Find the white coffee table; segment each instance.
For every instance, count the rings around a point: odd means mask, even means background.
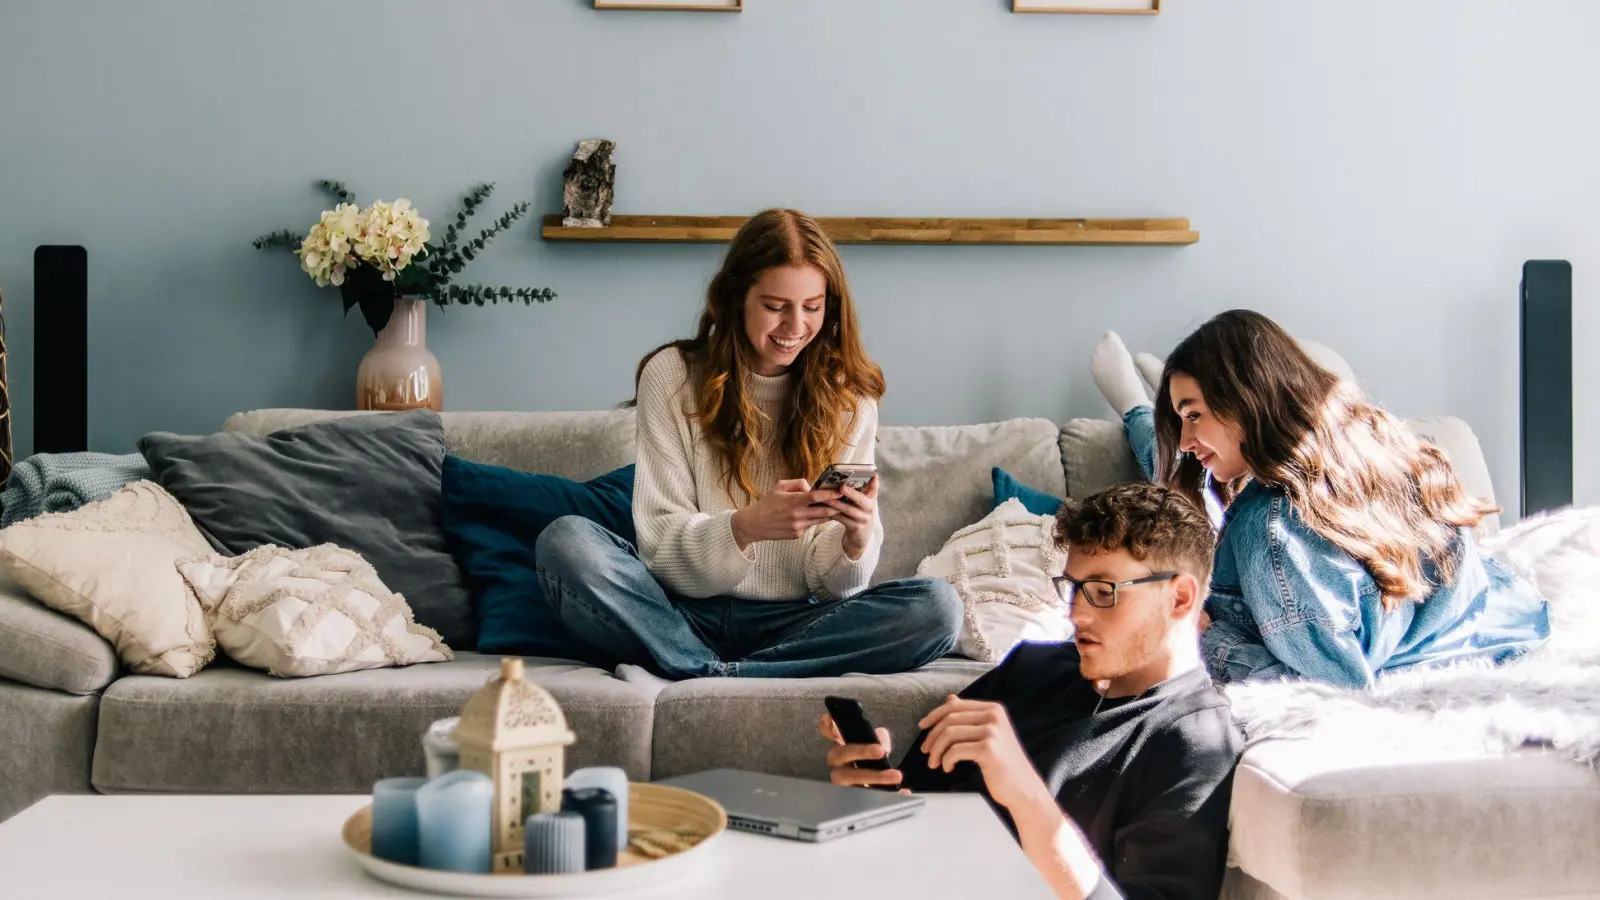
[[[0,825],[0,896],[22,898],[224,897],[237,900],[423,896],[369,878],[349,855],[339,836],[345,819],[369,800],[360,796],[222,796],[124,795],[50,797]],[[720,838],[704,869],[645,893],[609,896],[724,898],[735,900],[884,900],[888,898],[1047,898],[1053,895],[982,799],[971,795],[930,795],[925,810],[909,819],[818,846],[730,831]]]

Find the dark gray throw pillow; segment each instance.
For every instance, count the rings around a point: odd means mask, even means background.
[[[417,622],[437,630],[452,649],[471,650],[476,642],[476,625],[468,591],[446,544],[441,522],[441,476],[445,447],[441,418],[429,410],[344,417],[257,436],[227,432],[197,437],[155,431],[138,444],[157,481],[181,502],[200,529],[220,552],[236,555],[265,544],[303,548],[329,542],[358,552],[375,567],[385,586],[405,596]]]

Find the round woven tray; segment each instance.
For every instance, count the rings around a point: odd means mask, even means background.
[[[474,874],[426,869],[380,859],[371,855],[371,805],[361,808],[344,823],[343,841],[359,864],[373,877],[407,888],[466,896],[520,898],[591,895],[638,889],[674,879],[698,866],[709,855],[709,848],[728,826],[725,810],[713,800],[683,789],[632,782],[629,787],[629,848],[619,854],[617,868],[562,875]]]

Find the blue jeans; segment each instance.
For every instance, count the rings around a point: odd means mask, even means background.
[[[910,578],[884,582],[844,599],[824,603],[812,597],[786,601],[751,600],[733,597],[691,598],[673,594],[655,579],[630,543],[591,520],[569,515],[552,523],[539,537],[535,550],[536,567],[546,601],[574,636],[613,663],[633,663],[668,678],[721,677],[801,677],[891,673],[914,670],[952,651],[963,621],[962,603],[949,583],[932,578]]]

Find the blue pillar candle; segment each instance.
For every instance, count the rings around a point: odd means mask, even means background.
[[[417,866],[419,849],[419,820],[416,803],[417,792],[427,782],[426,778],[404,777],[384,779],[375,783],[372,790],[371,851],[375,857],[410,866]]]
[[[627,847],[629,835],[629,783],[627,774],[618,767],[589,767],[576,770],[565,779],[564,787],[569,789],[602,788],[612,793],[617,805],[616,845],[619,853]]]
[[[524,831],[524,868],[526,875],[582,873],[586,868],[586,821],[578,812],[537,813],[526,820]]]
[[[478,771],[457,769],[430,781],[418,790],[416,800],[419,829],[419,862],[423,868],[485,874],[491,871],[494,784],[490,777]]]
[[[563,789],[562,798],[562,811],[576,812],[583,817],[585,824],[585,855],[586,869],[592,870],[615,867],[617,857],[617,803],[611,792],[600,788]]]

